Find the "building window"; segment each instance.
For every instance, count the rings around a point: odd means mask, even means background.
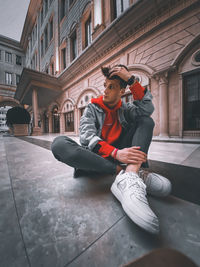
[[[34,67],[36,71],[37,67],[37,53],[36,51],[34,56],[35,58],[35,66]]]
[[[81,109],[80,107],[80,116],[82,116],[86,107],[82,107]]]
[[[62,69],[63,71],[66,67],[66,48],[63,48],[61,51],[61,57]]]
[[[52,63],[51,66],[51,74],[54,75],[54,63]]]
[[[45,52],[48,46],[48,27],[46,27],[44,32],[45,42]]]
[[[61,0],[60,11],[60,22],[62,20],[65,15],[65,8],[66,10],[65,0]]]
[[[71,49],[71,61],[73,61],[77,56],[77,40],[76,29],[72,34],[70,39]]]
[[[65,113],[65,131],[68,132],[73,132],[74,130],[74,111],[69,112]]]
[[[45,15],[45,17],[48,11],[48,0],[44,0],[44,5]]]
[[[91,14],[85,24],[85,47],[86,47],[91,44],[92,38],[92,31],[91,27],[92,29],[91,20]]]
[[[43,23],[43,15],[44,17],[43,7],[42,7],[40,15],[41,15],[41,26]]]
[[[69,6],[71,6],[73,4],[74,0],[69,0]]]
[[[22,57],[17,55],[16,56],[16,64],[18,65],[22,65]]]
[[[9,63],[12,63],[12,54],[9,52],[5,52],[5,61]]]
[[[34,27],[32,34],[32,41],[33,45],[32,45],[33,47],[37,39],[37,23]]]
[[[111,4],[112,16],[111,15],[112,19],[112,20],[116,19],[119,15],[125,11],[129,6],[129,0],[112,0]]]
[[[97,26],[102,24],[102,1],[100,0],[94,0],[94,28]]]
[[[49,25],[50,25],[49,37],[50,41],[52,40],[53,36],[53,18],[52,18]]]
[[[6,72],[5,75],[5,82],[7,85],[11,85],[12,83],[12,73],[10,73]]]
[[[20,75],[16,74],[16,85],[18,85],[20,80]]]
[[[195,58],[194,56],[196,62],[198,62],[199,64],[200,60],[200,51],[199,51],[195,54]]]
[[[188,75],[183,78],[184,90],[184,130],[200,130],[200,80],[200,72],[197,73]]]
[[[42,36],[41,43],[41,56],[45,55],[44,54],[44,41]]]

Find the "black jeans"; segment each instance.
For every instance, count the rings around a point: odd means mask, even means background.
[[[66,136],[59,136],[54,139],[51,147],[52,151],[56,159],[72,167],[80,169],[91,172],[99,173],[112,174],[116,174],[116,167],[118,163],[117,161],[106,159],[100,156],[86,148],[81,146],[74,141],[70,138]],[[143,116],[137,119],[135,123],[130,125],[127,129],[123,129],[121,134],[118,140],[113,143],[112,145],[120,149],[129,147],[134,146],[140,146],[141,148],[140,150],[147,153],[152,139],[154,125],[154,121],[151,117]],[[142,167],[148,167],[148,162],[142,163]]]

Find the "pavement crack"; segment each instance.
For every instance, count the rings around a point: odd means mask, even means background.
[[[97,238],[88,246],[83,250],[76,256],[65,265],[63,266],[66,267],[68,266],[78,258],[84,253],[91,247],[99,240],[108,232],[120,221],[125,217],[125,214],[123,215],[113,224],[105,231]]]

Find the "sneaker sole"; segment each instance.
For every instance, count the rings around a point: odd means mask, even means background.
[[[158,234],[159,232],[159,228],[157,224],[151,224],[150,226],[149,222],[144,221],[144,220],[135,213],[132,211],[130,211],[129,207],[124,203],[122,201],[122,196],[119,191],[115,184],[113,183],[111,187],[111,191],[113,194],[118,200],[121,204],[125,212],[132,221],[140,227],[149,232],[153,234]]]

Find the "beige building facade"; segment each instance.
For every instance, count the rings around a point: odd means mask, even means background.
[[[112,66],[119,63],[127,65],[130,71],[138,78],[142,85],[148,88],[152,93],[155,110],[152,116],[155,122],[154,136],[188,138],[200,139],[200,1],[194,0],[155,1],[151,0],[135,1],[126,0],[122,1],[112,0],[75,1],[47,0],[41,1],[31,0],[26,18],[20,43],[26,56],[26,68],[24,68],[14,97],[22,104],[28,105],[33,118],[33,134],[49,133],[78,134],[80,117],[91,98],[96,97],[103,93],[104,87],[104,80],[99,67],[108,65]],[[132,101],[132,97],[128,89],[122,101]]]

